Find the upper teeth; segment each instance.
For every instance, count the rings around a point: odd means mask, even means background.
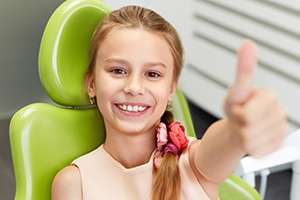
[[[131,112],[137,112],[142,111],[146,109],[147,108],[142,106],[138,106],[124,105],[119,105],[118,107],[123,110],[125,110]]]

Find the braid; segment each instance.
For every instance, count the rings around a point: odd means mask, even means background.
[[[167,110],[166,110],[161,118],[161,122],[165,123],[168,128],[170,124],[174,121],[174,117],[172,112]]]
[[[178,164],[178,157],[173,155],[174,154],[167,152],[164,156],[162,160],[162,162],[157,172],[156,178],[154,183],[153,190],[152,200],[179,200],[180,198],[180,193],[181,181]]]
[[[179,169],[178,164],[178,156],[172,155],[174,154],[167,152],[163,157],[162,162],[160,166],[157,171],[156,178],[154,183],[152,196],[152,200],[179,200],[180,198],[180,193],[181,181]],[[168,128],[170,124],[174,121],[173,113],[170,111],[166,110],[162,117],[161,116],[161,121],[166,124],[167,128]]]

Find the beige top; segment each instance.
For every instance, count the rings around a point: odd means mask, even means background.
[[[125,168],[113,158],[110,154],[106,152],[102,144],[99,148],[77,159],[73,162],[80,170],[82,182],[82,192],[84,200],[97,200],[101,199],[118,200],[150,200],[154,175],[153,174],[153,163],[154,151],[148,163],[129,169]],[[184,151],[179,158],[179,166],[181,178],[181,200],[195,200],[199,199],[204,200],[209,200],[209,197],[208,197],[199,183],[190,165],[189,160],[188,151]],[[195,138],[190,138],[190,144],[193,139]]]

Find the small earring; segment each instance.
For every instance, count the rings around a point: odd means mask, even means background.
[[[168,100],[167,105],[167,109],[172,109],[173,107],[172,100]]]
[[[96,97],[89,97],[90,104],[93,105],[96,103],[95,98]]]

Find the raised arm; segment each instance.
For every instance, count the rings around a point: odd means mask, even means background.
[[[226,179],[231,174],[238,164],[241,158],[246,155],[250,155],[256,157],[261,157],[270,153],[280,147],[285,137],[286,121],[286,114],[284,109],[273,92],[252,86],[252,77],[256,64],[255,45],[249,39],[243,42],[238,53],[238,61],[235,80],[229,89],[224,104],[225,118],[213,124],[206,132],[202,140],[193,144],[191,148],[195,166],[205,179],[214,183],[219,183]]]

